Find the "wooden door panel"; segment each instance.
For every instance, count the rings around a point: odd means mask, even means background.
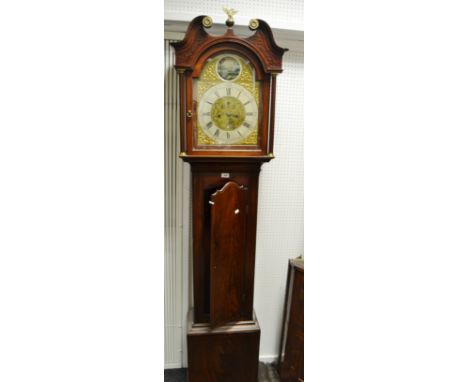
[[[246,188],[233,181],[228,181],[221,190],[216,191],[212,196],[210,201],[211,207],[211,296],[210,313],[212,325],[216,325],[248,318],[242,316],[246,299],[244,269],[246,250],[246,220],[248,215],[247,206]]]
[[[243,267],[244,279],[245,302],[242,306],[242,317],[252,321],[255,259],[255,243],[258,185],[258,179],[260,164],[256,163],[233,164],[221,163],[192,163],[192,199],[193,213],[192,217],[193,229],[193,277],[194,323],[207,323],[211,322],[210,314],[211,310],[211,241],[211,217],[212,207],[210,203],[212,195],[223,188],[227,182],[231,181],[244,186],[248,208],[248,218],[246,219],[245,254]],[[227,173],[230,178],[224,178]]]

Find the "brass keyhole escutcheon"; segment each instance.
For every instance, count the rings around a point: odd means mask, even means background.
[[[186,113],[186,117],[189,118],[193,117],[191,116],[193,115],[191,110],[188,110]]]

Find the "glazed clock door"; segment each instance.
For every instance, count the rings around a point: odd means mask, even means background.
[[[244,270],[246,251],[246,219],[248,218],[247,191],[245,187],[239,185],[235,182],[229,181],[224,187],[213,194],[210,201],[211,207],[211,286],[210,316],[212,324],[217,325],[229,322],[250,319],[246,315],[246,296],[244,274]]]

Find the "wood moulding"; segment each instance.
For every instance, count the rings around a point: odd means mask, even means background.
[[[227,28],[225,34],[220,36],[215,36],[207,33],[203,24],[203,19],[207,16],[203,15],[195,18],[189,25],[185,37],[182,41],[171,43],[176,51],[176,61],[175,68],[180,70],[185,69],[193,70],[200,56],[212,47],[229,42],[243,46],[259,57],[264,69],[265,73],[278,73],[282,72],[282,56],[289,49],[279,47],[275,41],[270,27],[265,21],[258,19],[258,26],[253,35],[246,37],[236,36],[231,28]]]

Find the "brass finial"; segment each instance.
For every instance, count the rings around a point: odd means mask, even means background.
[[[224,7],[223,9],[226,14],[228,17],[227,21],[226,19],[226,24],[228,27],[232,27],[234,24],[234,19],[233,17],[238,11],[231,8]]]
[[[205,16],[202,21],[203,26],[206,28],[211,28],[213,23],[212,20],[213,19],[209,16]]]
[[[256,30],[259,26],[259,21],[256,19],[252,19],[251,21],[250,19],[249,25],[249,29],[252,30]]]

